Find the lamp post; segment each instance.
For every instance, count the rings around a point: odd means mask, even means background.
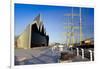
[[[81,12],[82,12],[80,7],[80,45],[82,45],[81,40],[82,42],[82,19]]]

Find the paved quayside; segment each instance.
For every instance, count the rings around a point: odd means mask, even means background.
[[[15,65],[24,65],[37,64],[43,64],[54,63],[58,63],[60,57],[60,53],[58,48],[57,48],[53,50],[52,49],[51,47],[35,47],[37,48],[27,49],[15,49]],[[72,62],[81,61],[88,61],[88,59],[84,58],[86,59],[82,60],[82,58],[79,54],[79,56],[76,56],[73,60],[72,58]],[[64,48],[66,52],[72,53],[68,50],[67,49],[67,48]]]

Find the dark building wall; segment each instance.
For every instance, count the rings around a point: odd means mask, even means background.
[[[47,47],[49,44],[49,36],[47,34],[46,38],[47,42]]]
[[[42,27],[42,31],[40,32],[37,27],[36,23],[32,25],[31,28],[31,48],[34,47],[35,47],[48,46],[49,40],[49,36],[48,36],[44,33],[44,29]]]

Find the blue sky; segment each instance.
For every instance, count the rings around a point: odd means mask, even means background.
[[[64,24],[64,23],[68,23],[71,22],[66,19],[70,18],[72,17],[65,17],[64,14],[70,14],[72,11],[72,7],[66,6],[67,7],[63,6],[54,6],[40,5],[24,4],[15,4],[14,8],[15,7],[14,11],[15,9],[15,34],[16,36],[21,34],[27,26],[28,24],[32,23],[32,22],[37,15],[40,14],[41,14],[41,17],[44,25],[46,29],[46,31],[49,35],[50,39],[50,43],[55,42],[60,42],[60,43],[64,42],[66,37],[63,34],[63,32],[67,32],[67,29],[64,29],[64,26],[68,26],[68,24]],[[94,35],[94,9],[92,8],[82,8],[82,24],[83,28],[82,29],[83,33],[83,37],[84,39],[93,37]],[[75,25],[79,26],[78,25],[79,21],[79,16],[75,17],[74,17],[73,21]],[[79,7],[73,7],[74,13],[75,14],[79,14]],[[80,32],[75,31],[78,33]],[[78,38],[77,35],[76,38]]]

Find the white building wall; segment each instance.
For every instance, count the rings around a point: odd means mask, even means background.
[[[29,40],[30,30],[30,25],[29,25],[22,34],[18,37],[17,42],[17,48],[24,48],[25,49],[30,48],[29,44]]]

